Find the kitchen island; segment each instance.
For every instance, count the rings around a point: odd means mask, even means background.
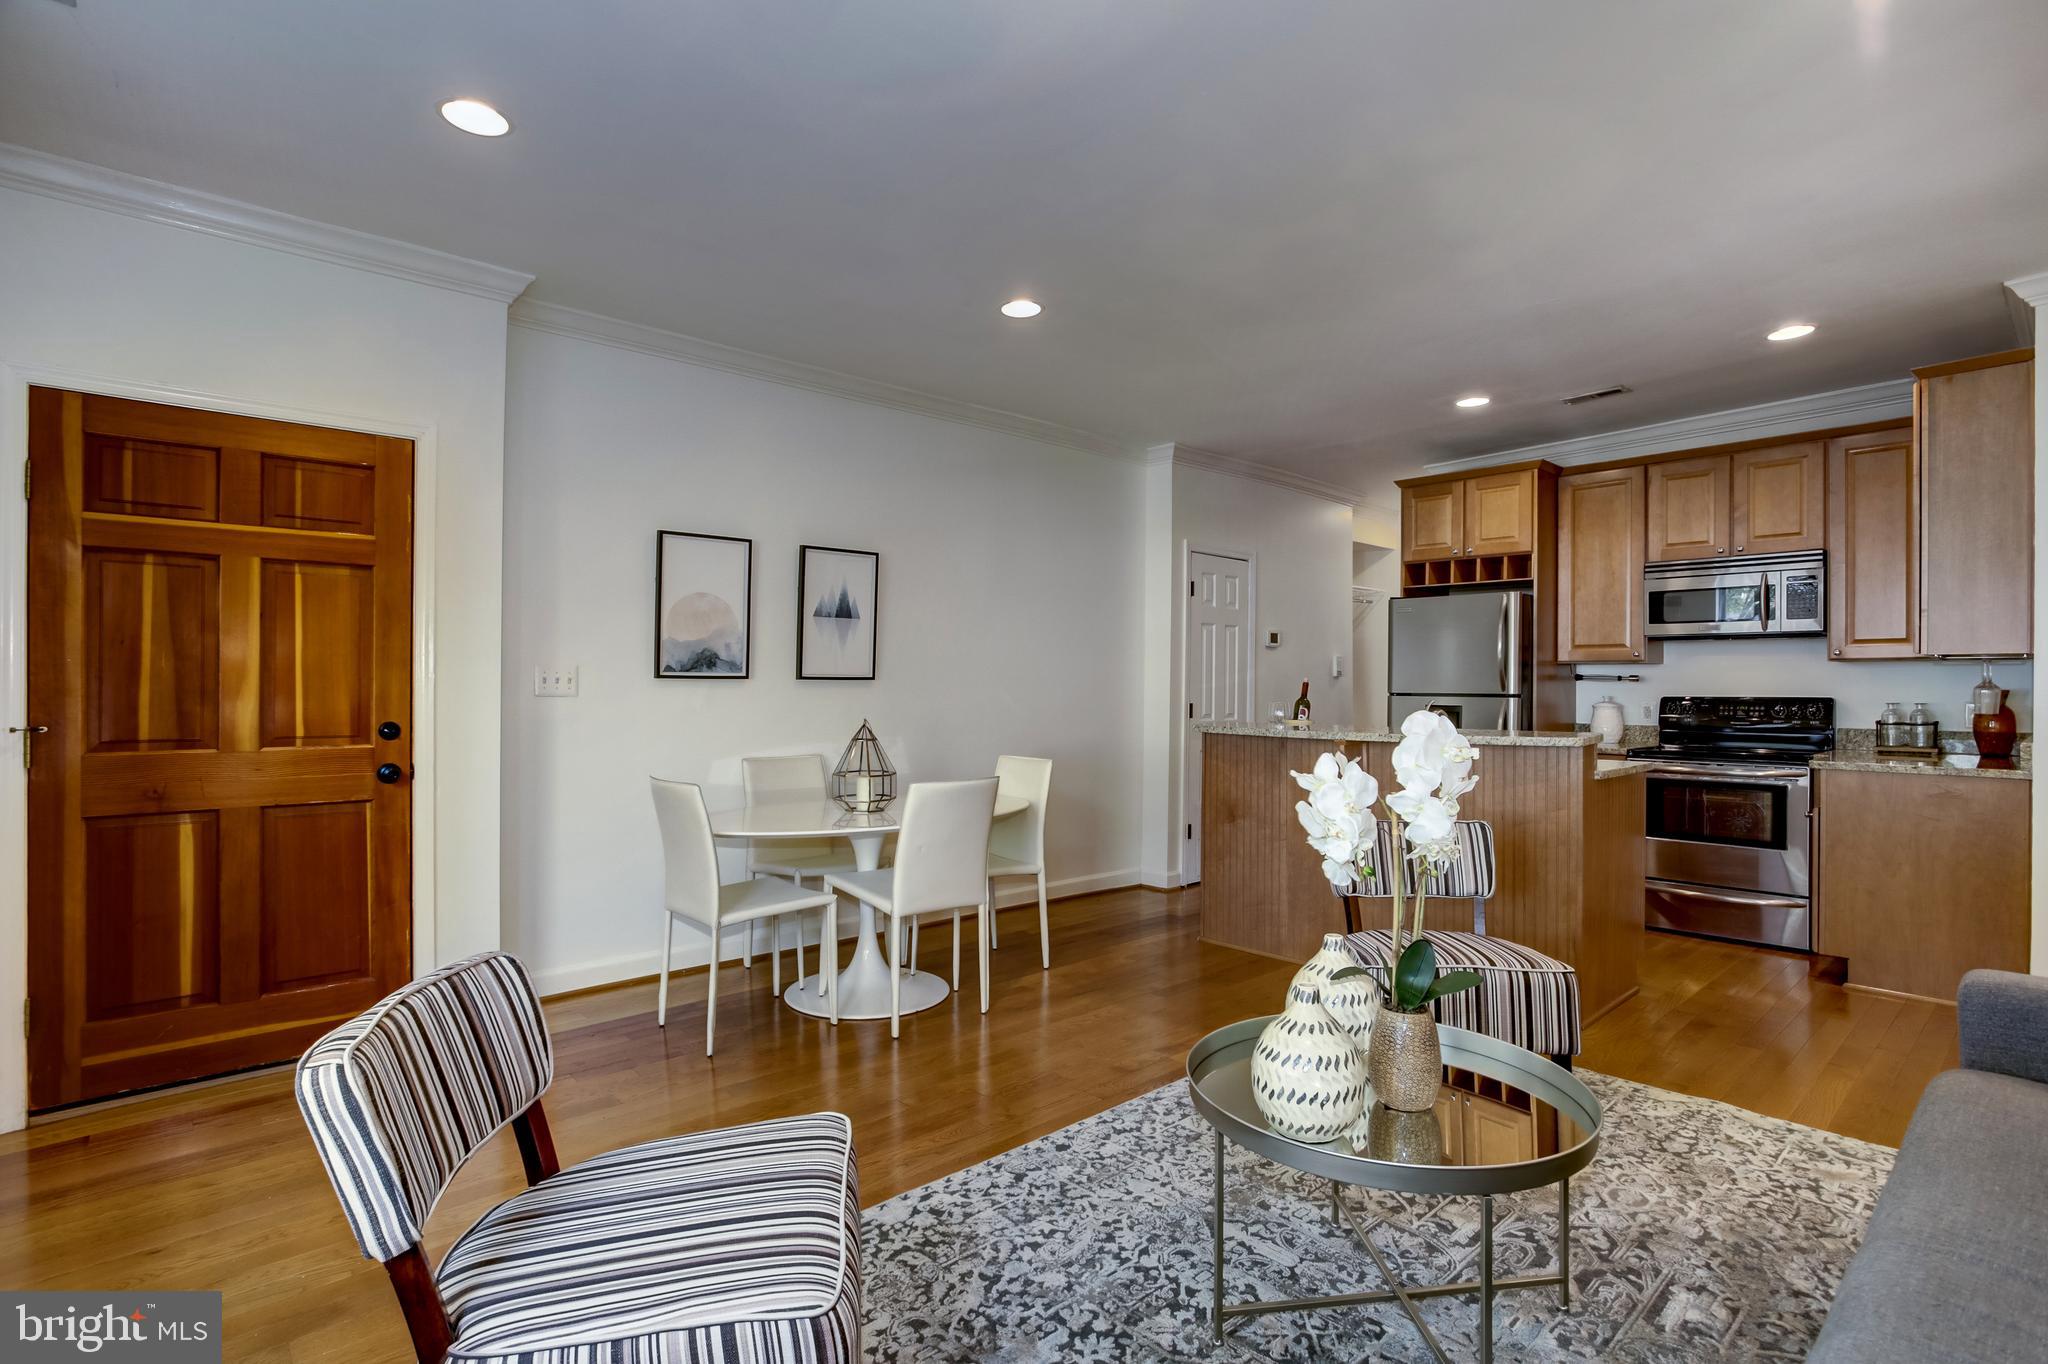
[[[1461,803],[1461,817],[1488,821],[1494,833],[1499,887],[1486,909],[1486,932],[1568,962],[1578,971],[1583,1016],[1589,1021],[1634,994],[1643,929],[1644,783],[1635,763],[1597,770],[1594,734],[1569,732],[1465,733],[1479,755],[1473,769],[1479,784]],[[1330,750],[1361,760],[1385,791],[1394,787],[1390,754],[1402,736],[1395,732],[1202,725],[1202,936],[1206,941],[1294,961],[1306,961],[1326,933],[1343,929],[1343,915],[1293,810],[1303,791],[1290,777]],[[1431,900],[1426,916],[1430,928],[1469,930],[1474,926],[1471,901]]]

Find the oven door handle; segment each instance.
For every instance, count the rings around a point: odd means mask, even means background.
[[[1737,772],[1724,768],[1693,767],[1660,763],[1648,769],[1647,775],[1671,777],[1725,784],[1742,784],[1802,782],[1810,778],[1810,768],[1771,768]]]
[[[1734,904],[1757,908],[1774,908],[1799,909],[1809,907],[1807,900],[1748,895],[1731,891],[1719,891],[1707,892],[1654,880],[1647,883],[1650,890],[1661,895],[1712,903]]]

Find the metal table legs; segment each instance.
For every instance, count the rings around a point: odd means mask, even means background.
[[[1399,1302],[1435,1358],[1449,1364],[1449,1357],[1420,1314],[1420,1299],[1476,1293],[1479,1299],[1478,1359],[1484,1364],[1493,1360],[1493,1304],[1499,1290],[1557,1286],[1561,1304],[1570,1308],[1570,1196],[1568,1179],[1558,1183],[1558,1273],[1496,1279],[1493,1259],[1494,1197],[1480,1196],[1481,1229],[1478,1280],[1455,1283],[1418,1285],[1399,1279],[1350,1206],[1342,1198],[1339,1184],[1331,1183],[1332,1207],[1365,1249],[1388,1288],[1309,1298],[1226,1304],[1224,1297],[1224,1136],[1219,1130],[1214,1136],[1214,1180],[1212,1340],[1221,1344],[1230,1320],[1281,1312]]]

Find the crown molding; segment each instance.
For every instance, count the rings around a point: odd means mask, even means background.
[[[2034,345],[2036,338],[2036,314],[2038,309],[2048,308],[2048,270],[2007,281],[2004,286],[2007,305],[2013,319],[2017,340],[2023,345]]]
[[[522,299],[511,309],[511,325],[673,360],[866,403],[975,426],[1122,460],[1137,460],[1140,456],[1132,446],[1105,436],[1022,415],[826,369],[557,304]]]
[[[1168,464],[1194,468],[1282,488],[1354,508],[1365,504],[1365,498],[1356,490],[1333,484],[1283,468],[1244,458],[1217,453],[1178,443],[1152,446],[1143,453],[1142,462],[1148,465]]]
[[[455,291],[509,304],[533,281],[533,275],[383,237],[312,221],[266,208],[0,142],[0,186],[221,238]]]
[[[1912,380],[1900,379],[1646,425],[1609,433],[1552,441],[1489,454],[1429,463],[1423,467],[1430,473],[1454,472],[1513,462],[1544,460],[1563,466],[1580,465],[1850,425],[1906,419],[1911,415]]]

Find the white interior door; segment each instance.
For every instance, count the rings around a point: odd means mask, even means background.
[[[1197,552],[1190,554],[1184,678],[1187,698],[1183,772],[1184,846],[1180,877],[1184,885],[1201,879],[1201,737],[1193,728],[1198,723],[1254,723],[1251,658],[1252,626],[1248,560]]]

